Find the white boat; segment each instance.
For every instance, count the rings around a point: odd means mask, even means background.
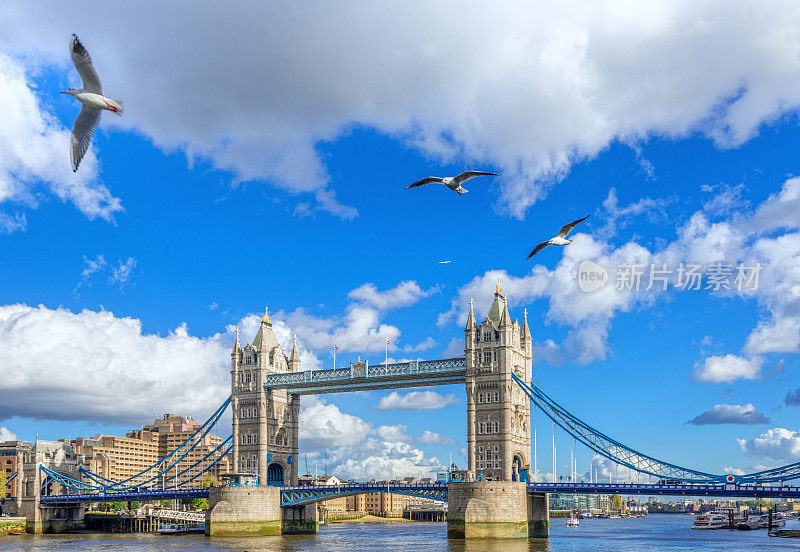
[[[735,525],[737,530],[753,530],[759,528],[760,516],[751,516],[739,520]]]
[[[711,529],[719,529],[728,527],[729,521],[728,517],[723,514],[715,512],[709,512],[696,516],[692,524],[691,528],[704,530]]]
[[[205,533],[205,524],[203,523],[182,524],[170,523],[163,523],[158,526],[157,534],[168,535],[188,534],[197,533]]]
[[[786,523],[785,519],[781,518],[782,517],[773,516],[772,523],[772,528],[778,528],[785,527]],[[762,515],[758,522],[758,528],[769,528],[769,515]]]
[[[566,521],[565,526],[568,527],[578,527],[580,523],[578,519],[579,518],[577,518],[573,516],[569,516],[571,517]]]

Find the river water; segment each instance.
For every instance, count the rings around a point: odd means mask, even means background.
[[[97,534],[22,536],[0,537],[0,552],[20,551],[31,552],[84,552],[93,551],[136,552],[364,552],[400,551],[405,552],[528,552],[535,551],[568,552],[586,551],[599,552],[679,552],[714,551],[723,552],[800,551],[800,539],[767,538],[766,530],[750,531],[711,530],[701,531],[689,529],[693,517],[686,515],[652,515],[645,518],[607,520],[581,520],[580,528],[565,528],[563,519],[551,520],[551,538],[546,540],[463,541],[447,540],[445,523],[337,524],[321,527],[319,535],[229,539],[207,538],[200,535],[164,536],[153,534],[127,534],[119,535]],[[786,528],[800,528],[796,521]]]

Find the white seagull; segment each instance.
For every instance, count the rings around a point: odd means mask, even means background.
[[[94,68],[89,54],[74,33],[70,45],[73,62],[82,79],[83,88],[79,89],[71,88],[61,93],[71,95],[81,102],[83,106],[73,126],[71,137],[71,159],[73,171],[77,171],[79,165],[89,145],[92,136],[99,122],[102,110],[108,110],[122,117],[123,109],[121,100],[114,100],[107,98],[103,95],[101,82]]]
[[[477,171],[466,171],[454,177],[426,177],[406,187],[405,189],[416,187],[433,183],[441,183],[445,185],[450,189],[462,195],[469,191],[461,186],[461,184],[472,178],[482,176],[495,176],[499,174],[493,173]]]
[[[587,216],[572,222],[564,225],[556,236],[544,242],[539,243],[531,252],[525,260],[529,259],[534,255],[545,248],[551,245],[567,245],[571,243],[571,241],[564,238],[572,231],[574,227],[590,216],[588,214]]]
[[[452,262],[451,260],[448,260],[444,261],[438,261],[438,264],[448,264]]]

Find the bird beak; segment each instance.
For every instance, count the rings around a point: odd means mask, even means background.
[[[62,91],[59,93],[63,94],[67,94],[69,92],[65,91]]]

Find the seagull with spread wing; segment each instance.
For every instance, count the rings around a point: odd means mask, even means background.
[[[406,187],[406,189],[426,185],[432,183],[442,183],[450,189],[462,195],[469,191],[462,187],[462,185],[466,181],[475,177],[484,176],[497,176],[497,173],[493,173],[469,170],[471,171],[465,171],[454,177],[426,177]]]
[[[114,100],[107,98],[103,95],[102,84],[94,68],[89,54],[74,33],[70,45],[72,59],[75,66],[82,79],[82,89],[71,88],[61,93],[72,95],[84,105],[74,123],[71,136],[71,160],[73,171],[77,171],[79,165],[89,145],[92,136],[99,122],[102,110],[107,110],[121,116],[123,112],[122,100]]]
[[[578,224],[586,219],[589,215],[587,216],[572,222],[564,225],[556,236],[544,242],[539,243],[531,252],[525,260],[529,259],[534,255],[550,245],[559,245],[563,246],[571,243],[571,240],[567,240],[566,237],[573,229]]]

